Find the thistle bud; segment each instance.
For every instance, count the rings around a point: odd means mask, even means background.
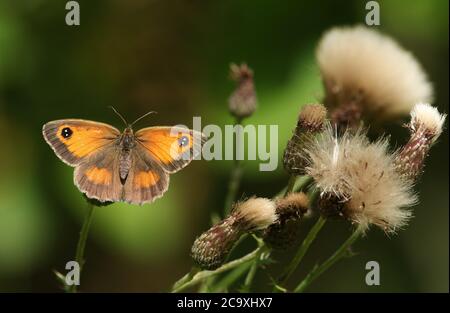
[[[191,252],[192,257],[196,264],[202,268],[211,270],[220,266],[224,261],[235,243],[243,233],[264,229],[275,222],[277,218],[275,203],[271,200],[264,198],[251,198],[245,201],[237,203],[229,216],[211,228],[196,239],[192,247]]]
[[[302,152],[304,144],[309,140],[311,140],[314,135],[322,131],[324,126],[324,120],[325,122],[327,112],[324,106],[320,104],[308,104],[303,107],[299,115],[298,121],[292,137],[288,142],[284,153],[283,162],[284,167],[289,174],[294,175],[299,175],[303,173],[305,164],[305,159]]]
[[[411,113],[411,120],[407,127],[409,128],[411,136],[408,142],[402,147],[395,160],[396,168],[401,175],[409,179],[414,180],[420,175],[423,169],[425,159],[431,147],[440,135],[442,131],[446,116],[445,114],[440,114],[437,109],[428,104],[416,104]]]
[[[212,227],[197,238],[194,243],[191,250],[191,255],[196,264],[202,268],[207,269],[214,269],[220,266],[223,262],[234,244],[241,235],[243,230],[238,219],[232,215]]]
[[[308,198],[305,193],[299,192],[301,193],[291,193],[286,197],[276,201],[276,207],[277,221],[271,225],[265,230],[263,235],[265,243],[276,249],[284,249],[295,244],[296,240],[298,237],[299,223],[308,210]]]
[[[230,67],[230,74],[231,78],[237,82],[237,86],[235,90],[231,95],[229,99],[229,107],[230,113],[238,119],[242,119],[249,116],[253,114],[256,109],[257,105],[257,101],[253,77],[253,71],[245,64],[237,65],[233,63]]]

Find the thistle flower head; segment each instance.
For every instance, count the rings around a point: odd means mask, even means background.
[[[353,222],[361,225],[367,229],[371,223],[380,227],[387,232],[392,232],[406,224],[411,216],[411,212],[407,208],[416,203],[416,197],[412,190],[412,184],[397,173],[394,161],[396,156],[388,151],[388,141],[385,137],[371,144],[363,131],[359,130],[354,133],[346,132],[338,138],[332,128],[328,127],[320,136],[305,149],[309,162],[307,169],[307,174],[312,176],[321,192],[321,199],[318,204],[324,206],[323,210],[328,212],[336,210],[335,215],[341,215]]]
[[[304,157],[302,153],[305,142],[311,140],[315,134],[322,131],[325,123],[327,112],[326,108],[320,104],[307,104],[302,107],[298,118],[297,125],[291,138],[288,142],[283,157],[283,165],[287,172],[292,175],[298,175],[304,173]]]
[[[232,94],[229,99],[229,109],[231,114],[240,119],[247,117],[253,114],[256,109],[257,105],[257,101],[253,78],[253,71],[245,64],[237,65],[233,63],[230,67],[230,77],[237,82],[237,86],[235,90]]]
[[[276,200],[276,208],[277,220],[264,231],[263,237],[265,242],[272,247],[278,249],[284,249],[294,244],[298,236],[299,224],[303,216],[307,213],[309,206],[309,200],[305,193],[300,192],[298,193],[290,193],[287,197]]]
[[[409,141],[401,148],[395,160],[397,171],[403,176],[414,181],[421,173],[423,169],[425,159],[430,149],[442,132],[443,126],[446,116],[445,114],[440,114],[437,109],[428,104],[422,103],[415,105],[411,112],[411,122],[407,125],[411,134]]]
[[[362,26],[334,28],[325,33],[318,46],[316,56],[326,91],[325,104],[334,108],[332,119],[338,122],[351,124],[358,120],[361,114],[366,114],[373,118],[390,118],[408,114],[414,103],[431,101],[433,94],[432,86],[422,68],[413,55],[404,49],[393,39],[374,30]]]
[[[247,200],[237,203],[229,216],[205,232],[196,239],[191,249],[191,255],[195,263],[202,268],[207,269],[214,269],[220,266],[224,261],[235,243],[243,233],[257,230],[261,230],[276,222],[277,219],[275,203],[271,200],[264,198],[251,198]]]

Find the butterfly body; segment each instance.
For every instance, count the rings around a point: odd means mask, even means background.
[[[201,150],[201,145],[205,139],[202,133],[184,128],[178,127],[150,127],[142,129],[136,132],[129,126],[122,132],[107,124],[84,120],[74,119],[51,121],[43,126],[43,136],[59,158],[69,165],[75,167],[74,176],[74,184],[89,198],[97,199],[102,202],[111,202],[122,201],[134,204],[142,204],[151,202],[162,196],[168,188],[169,180],[169,174],[176,172],[188,164]]]
[[[119,164],[119,172],[122,183],[125,181],[131,168],[132,162],[132,156],[131,152],[133,148],[135,148],[136,144],[133,132],[131,127],[127,127],[121,136],[119,140],[120,149]]]

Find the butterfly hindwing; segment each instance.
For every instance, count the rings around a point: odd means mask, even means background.
[[[76,166],[74,174],[74,184],[89,198],[96,199],[102,202],[112,201],[113,202],[121,201],[123,193],[123,186],[121,183],[119,175],[119,151],[117,146],[109,146],[97,152],[87,160]]]
[[[141,204],[149,202],[152,202],[163,195],[167,191],[169,183],[169,174],[154,160],[145,156],[140,150],[136,149],[132,153],[132,165],[124,186],[124,191],[122,201],[134,204]]]

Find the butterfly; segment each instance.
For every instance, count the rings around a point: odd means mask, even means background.
[[[159,126],[143,128],[134,133],[132,126],[144,117],[155,112],[148,112],[129,125],[119,112],[112,108],[117,115],[122,119],[126,126],[123,132],[108,124],[80,119],[65,119],[48,122],[43,127],[43,135],[46,141],[62,161],[75,168],[74,173],[74,183],[82,193],[91,199],[95,199],[101,202],[116,202],[120,201],[140,205],[151,202],[160,197],[167,191],[169,183],[169,175],[178,171],[190,163],[201,151],[202,144],[206,141],[206,137],[200,132],[182,127],[163,127]]]

